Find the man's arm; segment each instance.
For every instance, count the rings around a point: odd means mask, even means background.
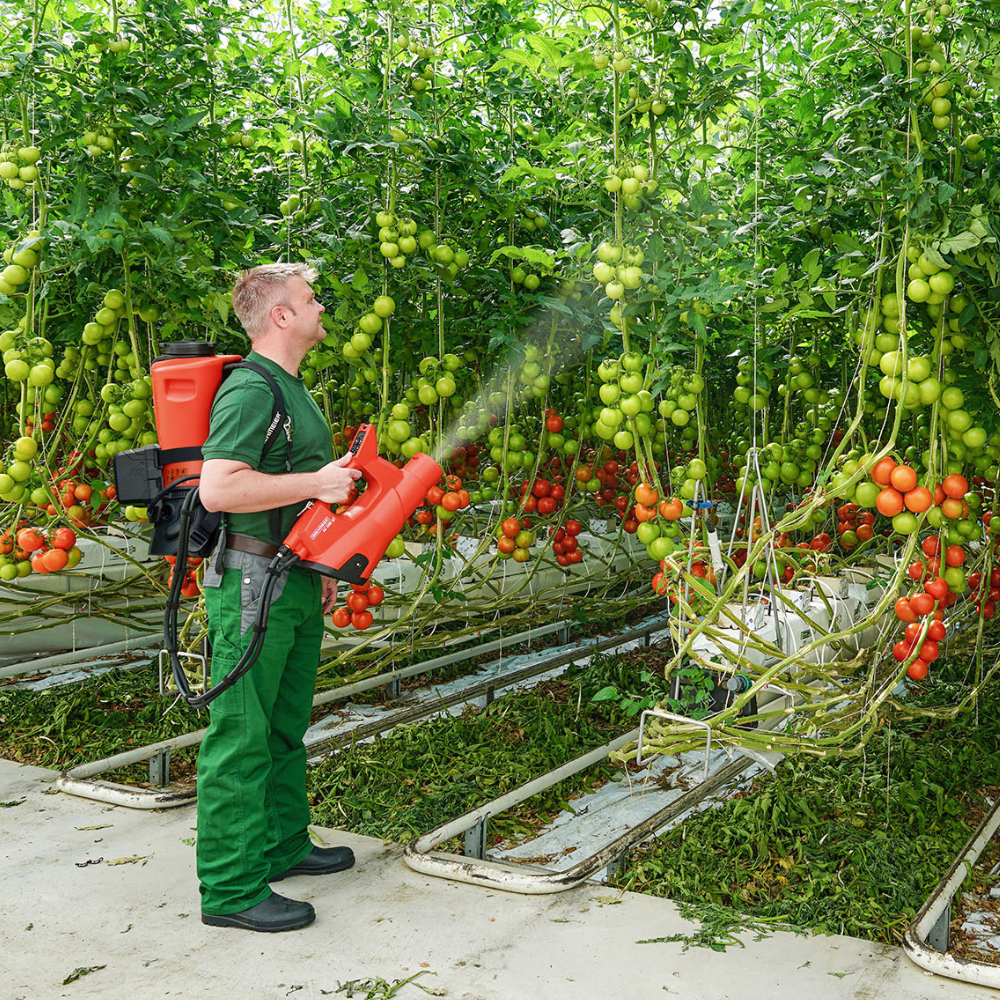
[[[200,499],[206,510],[236,513],[249,513],[267,510],[313,499],[338,504],[345,501],[354,482],[361,474],[360,470],[343,467],[349,455],[328,464],[315,472],[270,475],[254,470],[248,463],[224,459],[209,459],[204,462],[200,478]]]

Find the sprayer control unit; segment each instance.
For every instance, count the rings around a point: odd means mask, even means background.
[[[184,572],[175,572],[163,615],[165,647],[179,691],[191,705],[201,708],[244,675],[258,658],[263,642],[274,584],[293,564],[351,584],[364,584],[405,522],[444,472],[428,455],[417,454],[401,468],[378,456],[374,428],[361,425],[352,443],[347,467],[360,470],[367,488],[351,506],[336,514],[329,503],[312,500],[302,510],[268,567],[250,644],[240,661],[222,681],[202,693],[192,693],[178,655],[177,618]],[[212,345],[194,340],[171,343],[151,366],[155,420],[163,444],[117,453],[114,464],[117,495],[120,502],[147,506],[154,528],[150,548],[151,555],[176,555],[178,565],[184,567],[188,558],[208,555],[218,542],[221,515],[205,511],[198,498],[197,484],[203,463],[200,449],[207,437],[211,403],[228,370],[238,366],[253,368],[265,377],[275,395],[275,417],[282,413],[284,406],[278,387],[262,367],[243,362],[238,356],[215,356]],[[264,447],[265,453],[278,438],[270,433],[284,422],[273,418]]]

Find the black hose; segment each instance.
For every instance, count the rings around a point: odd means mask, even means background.
[[[199,502],[199,489],[195,486],[184,499],[180,513],[176,557],[173,575],[164,611],[164,642],[177,688],[186,701],[194,708],[204,707],[244,676],[259,658],[265,635],[273,590],[279,577],[299,558],[283,545],[267,567],[265,580],[262,586],[256,618],[252,626],[253,634],[250,644],[234,668],[217,684],[198,694],[192,693],[178,654],[177,619],[183,582],[186,575],[188,543],[192,514]]]

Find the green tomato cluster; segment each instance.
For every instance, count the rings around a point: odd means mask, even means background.
[[[641,208],[641,194],[645,191],[653,192],[656,188],[656,182],[649,179],[649,169],[643,164],[638,163],[630,165],[620,166],[611,169],[604,180],[604,188],[611,194],[619,194],[625,207],[635,211]]]
[[[532,208],[525,208],[521,210],[519,220],[522,227],[527,231],[531,232],[544,229],[548,226],[549,220],[544,215]]]
[[[291,218],[297,223],[303,223],[306,219],[320,213],[320,203],[306,189],[299,192],[291,194],[279,204],[279,210],[284,217]]]
[[[18,383],[26,382],[30,387],[42,389],[51,384],[55,378],[55,363],[52,358],[53,350],[52,344],[43,337],[27,336],[27,319],[23,317],[14,329],[0,332],[0,349],[5,375],[11,382]]]
[[[45,243],[39,231],[33,229],[21,239],[11,243],[3,250],[2,259],[4,266],[0,272],[0,292],[9,295],[13,294],[22,286],[28,283],[32,271],[38,266],[45,248]]]
[[[38,162],[41,156],[41,151],[35,146],[8,146],[0,149],[0,179],[4,180],[8,187],[13,190],[20,190],[33,186],[39,177]]]
[[[602,406],[595,406],[590,413],[592,421],[589,429],[595,436],[621,450],[633,448],[637,437],[657,437],[658,432],[651,414],[656,410],[656,402],[646,386],[645,363],[643,356],[635,352],[627,352],[616,358],[605,358],[598,366],[597,373],[601,384],[597,391]]]

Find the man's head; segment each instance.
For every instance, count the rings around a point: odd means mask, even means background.
[[[258,266],[242,272],[234,286],[232,294],[233,309],[252,342],[272,333],[280,333],[318,341],[324,338],[319,318],[325,309],[315,298],[311,285],[318,277],[316,270],[308,265],[300,263],[278,263]]]

